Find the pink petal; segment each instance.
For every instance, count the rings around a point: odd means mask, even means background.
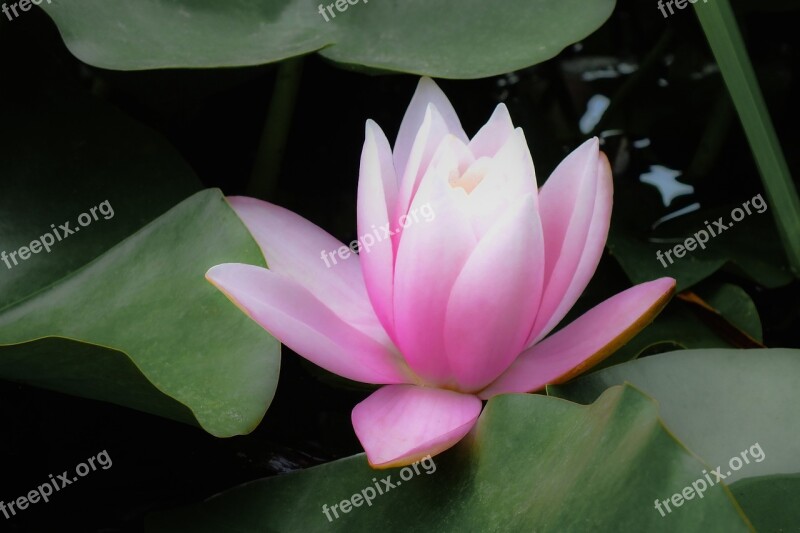
[[[477,242],[463,207],[466,197],[465,190],[449,186],[448,178],[460,165],[461,153],[469,154],[462,142],[450,136],[450,141],[443,143],[435,161],[431,166],[415,199],[411,210],[419,209],[420,204],[428,205],[435,214],[435,219],[412,224],[404,230],[397,252],[394,281],[394,328],[397,345],[411,368],[428,383],[438,385],[454,384],[445,351],[444,334],[444,320],[451,289],[458,275]],[[460,152],[454,148],[460,144]]]
[[[593,275],[602,256],[610,224],[613,189],[613,181],[607,159],[599,150],[599,141],[595,138],[585,143],[566,158],[540,190],[540,212],[545,238],[545,290],[538,316],[529,341],[530,346],[542,338],[559,323],[578,299]]]
[[[388,338],[369,301],[358,256],[347,251],[343,260],[336,252],[345,245],[314,224],[294,213],[276,205],[249,197],[228,197],[229,202],[261,248],[270,270],[285,275],[314,294],[316,298],[347,322],[375,338],[380,342],[385,342]]]
[[[395,223],[400,216],[408,212],[424,176],[428,172],[433,159],[443,142],[448,136],[458,138],[463,145],[464,141],[450,133],[446,122],[434,104],[429,104],[425,111],[422,122],[412,146],[404,171],[401,173],[396,162],[397,175],[400,179],[397,203],[393,211]],[[395,245],[399,242],[400,235],[399,233],[392,238]],[[470,158],[474,158],[464,145],[464,151],[468,153]]]
[[[674,290],[676,282],[671,278],[662,278],[635,286],[606,300],[540,343],[522,353],[517,360],[502,376],[480,393],[480,397],[486,399],[499,394],[530,392],[536,391],[548,384],[563,383],[594,366],[613,353],[649,324],[668,302]]]
[[[407,385],[392,385],[381,388],[356,406],[352,413],[352,422],[356,433],[365,450],[370,465],[375,468],[387,468],[408,465],[429,455],[435,455],[451,447],[466,435],[475,423],[481,411],[482,403],[476,396],[463,394],[448,390]]]
[[[506,105],[501,103],[495,109],[488,122],[484,125],[470,142],[469,147],[476,158],[485,157],[493,157],[508,140],[514,132],[514,127]]]
[[[448,359],[459,389],[463,391],[480,390],[506,370],[525,346],[539,306],[543,283],[544,246],[541,225],[532,194],[507,207],[507,212],[480,241],[457,278],[448,303],[445,327],[445,340]]]
[[[394,252],[391,237],[385,237],[383,228],[390,228],[398,192],[398,188],[392,160],[392,151],[380,126],[369,120],[366,127],[366,138],[362,154],[358,192],[358,214],[359,256],[367,289],[371,303],[381,323],[390,336],[393,334],[393,310],[392,306],[393,290]]]
[[[491,169],[468,197],[468,202],[472,224],[479,237],[485,234],[507,210],[509,204],[528,195],[533,195],[533,208],[538,211],[538,191],[534,166],[524,134],[520,128],[513,131],[491,160]]]
[[[419,82],[402,121],[394,148],[394,156],[395,168],[399,177],[404,175],[412,151],[425,117],[429,104],[433,104],[443,120],[446,129],[444,133],[450,133],[467,142],[467,137],[464,132],[457,114],[448,99],[435,82],[427,77],[422,77]]]
[[[254,320],[284,344],[308,360],[336,374],[357,381],[380,384],[413,382],[401,359],[392,346],[381,344],[344,321],[306,289],[286,275],[251,265],[235,264],[224,264],[213,267],[207,273],[205,277]]]

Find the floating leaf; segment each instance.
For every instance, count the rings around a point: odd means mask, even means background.
[[[474,431],[452,450],[416,467],[382,471],[371,470],[363,454],[290,474],[249,483],[217,496],[200,505],[152,518],[148,530],[169,532],[358,531],[681,531],[694,530],[749,531],[745,520],[726,488],[718,485],[708,490],[701,501],[686,501],[678,511],[662,517],[653,505],[657,498],[664,500],[696,480],[706,466],[691,454],[661,426],[655,403],[631,387],[619,387],[604,394],[595,404],[585,407],[538,395],[504,395],[490,399]],[[376,486],[387,488],[382,479],[396,486],[366,503],[362,496],[357,507],[341,508],[341,502]],[[337,504],[337,519],[330,508]]]
[[[0,145],[14,156],[0,158],[0,226],[0,250],[21,259],[20,247],[32,248],[31,241],[54,240],[54,244],[13,264],[0,264],[0,377],[80,396],[107,401],[199,425],[219,437],[251,432],[263,416],[276,388],[280,351],[278,342],[243,315],[204,279],[204,272],[215,264],[234,261],[265,265],[258,247],[218,190],[203,191],[172,207],[199,187],[187,165],[154,133],[92,100],[45,97],[17,104],[4,118],[7,127],[0,132]],[[85,213],[92,222],[82,227],[77,221]],[[67,221],[70,234],[62,228],[56,241],[55,232]]]
[[[604,369],[563,386],[548,388],[548,393],[582,403],[590,403],[609,387],[625,383],[631,383],[658,401],[662,418],[669,429],[690,449],[714,466],[723,466],[723,473],[727,472],[730,459],[756,443],[760,445],[766,457],[762,462],[751,462],[732,474],[728,482],[750,477],[800,472],[800,442],[795,438],[800,432],[800,418],[797,414],[800,392],[796,383],[800,370],[800,351],[783,349],[730,350],[722,349],[680,351],[656,355]]]
[[[122,70],[169,68],[239,66],[270,63],[316,51],[341,64],[451,78],[474,78],[490,76],[526,67],[553,57],[565,47],[588,36],[603,24],[615,8],[615,0],[507,0],[501,8],[484,0],[462,0],[458,2],[432,2],[428,0],[332,2],[322,4],[305,0],[274,0],[270,2],[231,0],[224,2],[179,0],[168,2],[141,0],[129,3],[122,0],[55,0],[41,5],[57,24],[67,46],[77,58],[94,66]]]

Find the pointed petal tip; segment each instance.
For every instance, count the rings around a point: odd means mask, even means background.
[[[431,77],[427,76],[421,76],[418,82],[417,87],[430,86],[434,86],[438,88],[438,85]]]
[[[256,266],[239,263],[224,263],[215,265],[208,269],[205,275],[205,279],[216,286],[221,283],[226,273],[231,270],[242,267],[261,268]]]
[[[511,117],[508,108],[505,103],[501,102],[495,108],[490,119],[494,118],[496,119],[501,117],[509,123],[512,123]],[[520,129],[519,127],[515,129]]]
[[[382,131],[381,127],[377,122],[372,119],[367,119],[365,122],[365,136],[375,135],[376,130]]]
[[[601,153],[600,146],[601,142],[597,135],[586,140],[572,151],[569,155],[576,154],[580,154],[586,152]]]
[[[378,123],[371,119],[368,119],[365,124],[365,139],[364,146],[365,150],[369,146],[374,147],[376,150],[385,148],[385,149],[390,159],[392,155],[392,150],[384,131]]]
[[[242,312],[251,319],[257,321],[242,301],[233,294],[234,290],[233,284],[238,272],[242,269],[255,269],[268,270],[257,266],[238,263],[224,263],[212,267],[205,273],[205,279],[210,283],[218,290]]]
[[[208,269],[204,276],[205,279],[214,286],[219,289],[217,282],[216,277],[219,271],[218,267],[223,265],[216,265]]]
[[[642,286],[651,286],[655,291],[664,293],[664,298],[668,299],[674,295],[677,284],[676,278],[668,277],[664,277],[648,282],[642,283]]]

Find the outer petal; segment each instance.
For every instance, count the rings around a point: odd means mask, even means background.
[[[397,176],[404,176],[409,159],[429,105],[433,104],[442,118],[446,127],[445,133],[451,133],[466,143],[468,140],[457,114],[448,99],[435,82],[427,77],[422,77],[419,82],[402,121],[394,148],[394,159]]]
[[[480,397],[486,399],[499,394],[533,392],[549,384],[563,383],[597,364],[627,342],[637,333],[653,320],[670,299],[675,287],[675,280],[671,278],[663,278],[635,286],[604,301],[567,326],[535,346],[522,353],[515,363],[497,380],[480,393]]]
[[[355,431],[366,452],[370,465],[376,468],[387,468],[408,465],[428,455],[435,455],[453,446],[472,428],[480,414],[482,403],[476,396],[463,394],[448,390],[407,385],[393,385],[379,389],[353,409],[352,420]]]
[[[391,225],[398,192],[398,187],[392,160],[392,153],[388,141],[379,126],[372,121],[368,121],[366,127],[366,138],[362,154],[358,191],[358,210],[359,256],[367,289],[371,303],[385,330],[392,336],[394,318],[392,306],[394,267],[394,251],[391,238],[385,238],[382,231],[375,235],[376,228],[383,228]]]
[[[307,290],[283,274],[250,265],[236,264],[222,264],[209,269],[206,277],[249,316],[291,349],[316,364],[334,373],[353,380],[369,383],[407,383],[413,381],[400,358],[390,346],[383,345],[345,322]]]
[[[480,241],[457,278],[448,303],[445,325],[445,340],[448,360],[460,391],[479,391],[506,370],[525,346],[539,306],[543,283],[544,244],[541,227],[533,196],[529,195],[511,206],[498,222]]]
[[[536,324],[531,333],[530,346],[542,338],[557,325],[578,299],[593,275],[602,256],[610,225],[613,184],[610,167],[606,158],[599,150],[599,141],[595,138],[586,142],[563,161],[542,188],[540,195],[540,213],[544,230],[546,251],[545,290]]]
[[[394,308],[396,342],[409,366],[428,383],[440,386],[455,385],[447,359],[444,340],[444,321],[451,289],[464,264],[478,242],[463,208],[466,194],[463,190],[449,186],[448,177],[461,163],[461,153],[471,156],[462,143],[460,152],[456,149],[461,142],[450,136],[451,142],[443,143],[435,161],[426,175],[413,204],[415,210],[422,204],[429,205],[436,217],[429,222],[421,222],[408,226],[404,231],[399,245],[395,267]]]
[[[344,260],[334,253],[332,259],[327,253],[336,251],[344,245],[322,229],[291,211],[267,202],[247,197],[229,197],[228,200],[261,248],[270,270],[287,276],[312,293],[319,300],[345,321],[370,335],[380,342],[386,342],[388,338],[369,301],[358,256],[352,255]]]

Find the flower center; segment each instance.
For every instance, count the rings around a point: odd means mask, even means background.
[[[468,194],[472,192],[481,182],[491,169],[492,163],[490,158],[485,157],[481,157],[472,164],[463,174],[460,169],[453,169],[450,174],[449,181],[450,186],[454,188],[462,188]]]

